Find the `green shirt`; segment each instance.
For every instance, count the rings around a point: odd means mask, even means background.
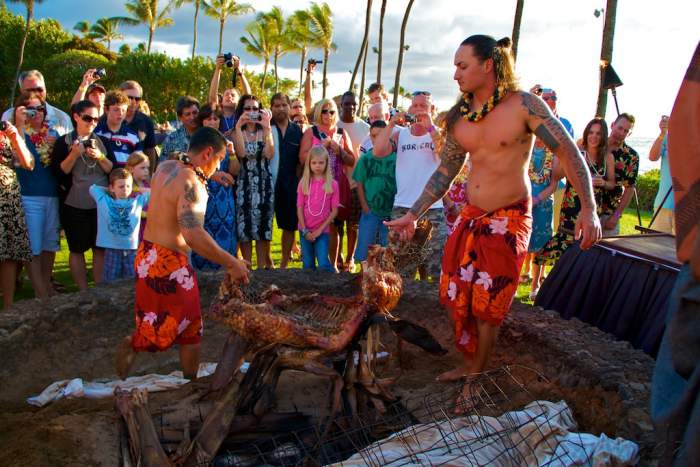
[[[396,154],[395,152],[386,157],[380,158],[374,157],[372,149],[363,154],[360,158],[353,173],[353,179],[357,182],[363,185],[366,200],[371,212],[376,215],[382,217],[388,217],[391,213],[393,207],[394,199],[397,190],[395,173],[396,163]]]

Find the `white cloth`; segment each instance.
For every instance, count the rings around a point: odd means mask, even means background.
[[[175,371],[167,375],[152,374],[130,377],[125,380],[101,381],[85,382],[80,378],[55,382],[50,385],[39,395],[27,398],[27,403],[34,406],[42,407],[52,402],[65,398],[73,398],[84,397],[93,399],[100,398],[112,397],[116,388],[129,391],[133,389],[144,389],[150,392],[156,392],[175,389],[188,383],[189,379],[184,379],[181,371]],[[197,376],[201,378],[213,374],[216,368],[217,363],[200,363]],[[245,361],[239,370],[243,373],[247,371],[249,364]]]
[[[598,437],[590,434],[570,432],[577,427],[572,414],[565,402],[536,401],[529,404],[521,411],[508,412],[497,418],[472,416],[456,418],[439,423],[415,425],[369,446],[336,466],[391,465],[438,465],[461,466],[486,465],[512,466],[527,465],[568,466],[588,465],[597,466],[610,465],[623,466],[637,464],[639,447],[633,442],[620,438],[613,440],[602,434]]]
[[[345,167],[346,174],[350,183],[351,188],[355,188],[357,184],[352,177],[356,165],[360,155],[360,144],[368,137],[370,126],[364,121],[356,118],[355,121],[351,123],[346,123],[341,120],[337,121],[337,127],[343,129],[349,137],[354,153],[357,158],[355,163],[352,167],[346,166]]]
[[[45,103],[47,111],[47,120],[49,127],[57,132],[59,137],[74,130],[71,118],[64,112],[48,103]],[[3,121],[12,121],[14,116],[14,107],[11,107],[4,112],[0,118]]]
[[[428,132],[422,136],[413,136],[408,128],[402,128],[398,134],[396,166],[396,179],[397,191],[394,202],[394,207],[411,208],[422,193],[428,181],[440,164],[439,158],[435,151],[431,136]],[[443,208],[442,198],[433,204],[430,209]]]

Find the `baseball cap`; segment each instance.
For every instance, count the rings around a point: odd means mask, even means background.
[[[90,95],[93,91],[98,91],[104,93],[102,94],[106,94],[106,90],[101,84],[95,83],[93,84],[92,84],[88,87],[85,95],[86,97]]]

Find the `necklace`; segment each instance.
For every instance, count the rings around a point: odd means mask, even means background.
[[[603,168],[603,172],[601,173],[598,169],[595,163],[591,160],[587,151],[582,151],[589,166],[594,173],[595,171],[595,175],[601,177],[605,177],[606,169],[605,165]]]
[[[307,197],[307,209],[310,215],[314,217],[316,217],[320,216],[323,211],[325,207],[326,196],[327,194],[323,188],[323,184],[321,187],[324,193],[323,198],[322,204],[320,209],[318,212],[314,213],[311,209],[310,201],[312,196],[311,187],[314,186],[310,184],[309,194]]]
[[[200,182],[207,188],[207,183],[208,179],[201,168],[193,165],[190,159],[187,155],[182,155],[180,161],[185,165],[192,168]]]
[[[533,184],[540,185],[549,182],[553,163],[553,155],[549,149],[545,148],[533,148],[533,156],[530,161],[528,172],[528,176]],[[535,159],[534,154],[544,152],[544,157],[538,170],[535,166]]]
[[[502,99],[506,93],[506,89],[500,85],[496,89],[493,94],[478,112],[470,110],[470,106],[474,96],[473,93],[464,93],[462,100],[462,104],[460,108],[460,113],[465,120],[473,122],[477,122],[484,118]]]

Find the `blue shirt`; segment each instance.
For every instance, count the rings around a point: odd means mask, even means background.
[[[150,191],[140,192],[137,196],[124,199],[114,199],[106,188],[96,185],[92,185],[89,190],[91,196],[95,199],[97,206],[98,228],[96,244],[98,247],[125,250],[136,250],[138,246],[138,234],[143,206],[147,204],[150,197]]]
[[[667,142],[668,135],[665,135],[662,141],[660,152],[661,165],[660,170],[660,182],[658,191],[654,203],[654,208],[657,209],[670,189],[670,192],[663,203],[663,208],[674,210],[674,194],[672,188],[672,182],[668,160],[668,140]]]
[[[29,136],[25,136],[25,141],[28,148],[34,157],[35,163],[34,169],[30,171],[19,167],[16,170],[22,196],[35,196],[58,197],[58,184],[55,176],[50,166],[44,166],[35,146],[30,140]]]

